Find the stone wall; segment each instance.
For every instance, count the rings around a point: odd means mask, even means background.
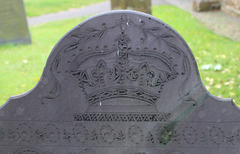
[[[240,0],[222,0],[222,10],[228,13],[239,16],[240,18]]]

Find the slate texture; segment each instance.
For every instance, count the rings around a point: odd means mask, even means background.
[[[180,35],[168,25],[155,17],[142,13],[131,11],[112,11],[107,13],[97,15],[81,23],[68,32],[54,47],[49,57],[41,78],[35,88],[24,94],[12,97],[0,108],[0,152],[5,154],[194,154],[213,154],[240,153],[240,114],[239,109],[231,99],[221,99],[211,95],[205,88],[201,81],[195,59],[189,47]]]

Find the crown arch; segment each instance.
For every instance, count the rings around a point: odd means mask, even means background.
[[[52,86],[54,92],[49,95],[44,95],[42,99],[42,103],[51,102],[52,98],[59,97],[59,93],[65,89],[59,83],[60,78],[64,78],[65,75],[72,79],[67,81],[78,85],[79,89],[85,97],[86,104],[91,105],[107,102],[111,99],[116,101],[117,100],[121,102],[120,98],[127,98],[136,105],[138,102],[155,107],[157,111],[168,111],[172,109],[172,106],[178,105],[188,94],[192,87],[200,83],[200,79],[194,58],[189,48],[186,43],[178,33],[169,26],[160,20],[148,15],[129,11],[117,11],[110,14],[102,14],[89,19],[68,32],[55,47],[52,52],[46,68],[52,71],[50,75],[56,81]]]

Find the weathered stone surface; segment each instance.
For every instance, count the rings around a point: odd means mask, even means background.
[[[222,0],[222,7],[223,11],[224,11],[233,15],[240,17],[240,0]]]
[[[31,43],[31,40],[28,28],[25,12],[24,7],[23,0],[0,0],[0,44],[7,43]]]
[[[208,153],[215,154],[240,153],[240,112],[231,99],[221,99],[213,96],[203,87],[194,57],[189,47],[180,35],[169,26],[158,19],[146,14],[130,11],[115,11],[96,16],[91,18],[72,29],[57,43],[50,55],[40,81],[35,88],[24,94],[10,98],[0,111],[0,147],[1,153],[16,154],[34,154],[38,153],[51,154],[185,154],[203,154]]]
[[[201,11],[207,11],[220,10],[221,6],[221,0],[193,0],[193,10],[200,12]]]
[[[111,0],[111,6],[112,10],[133,10],[142,12],[146,13],[151,14],[151,0]]]

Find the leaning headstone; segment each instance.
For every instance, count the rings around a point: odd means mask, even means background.
[[[27,23],[26,16],[24,8],[23,0],[0,0],[0,44],[9,43],[31,43],[31,40],[29,31]]]
[[[133,10],[142,12],[146,13],[151,14],[151,0],[111,0],[111,6],[112,10]]]
[[[225,154],[240,153],[240,111],[231,99],[221,99],[211,95],[205,88],[201,81],[195,59],[189,47],[180,35],[168,25],[153,16],[133,11],[114,11],[93,17],[82,23],[71,30],[56,44],[49,57],[41,78],[36,87],[27,93],[12,97],[3,105],[0,111],[0,147],[1,153],[8,154]]]

